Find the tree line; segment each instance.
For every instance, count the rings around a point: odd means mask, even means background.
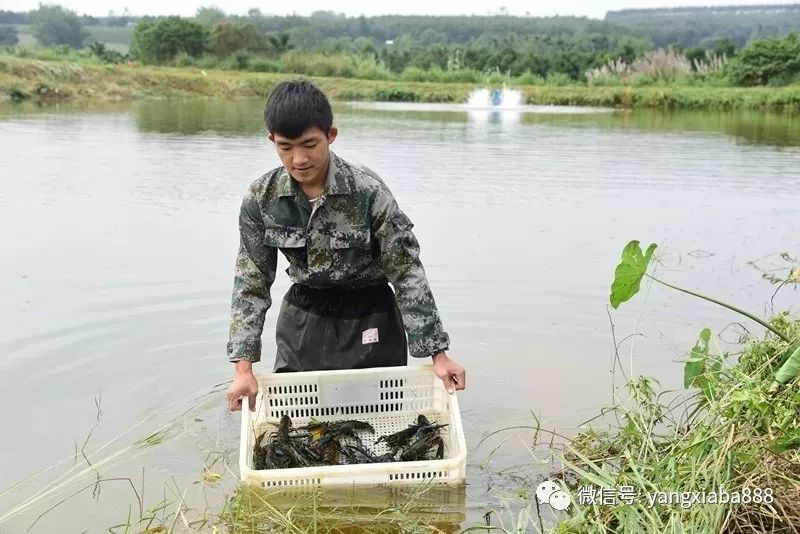
[[[666,48],[681,54],[693,68],[707,60],[738,57],[726,71],[733,81],[740,84],[789,83],[795,79],[798,56],[791,32],[800,30],[800,4],[773,6],[737,6],[611,11],[601,20],[578,17],[463,16],[405,16],[349,17],[330,11],[317,11],[308,16],[268,16],[253,8],[245,15],[232,15],[214,7],[200,7],[193,18],[112,16],[106,17],[82,17],[59,6],[44,6],[27,13],[0,11],[0,24],[31,24],[36,38],[44,45],[65,45],[80,49],[89,40],[84,25],[133,25],[130,42],[130,59],[156,64],[194,64],[256,70],[295,71],[306,74],[381,78],[402,75],[409,79],[430,79],[432,72],[443,81],[474,81],[491,73],[534,79],[561,78],[586,81],[587,73],[619,61],[630,64],[655,49]],[[94,43],[92,52],[106,61],[129,59]],[[14,44],[16,38],[13,27],[0,25],[0,44]]]

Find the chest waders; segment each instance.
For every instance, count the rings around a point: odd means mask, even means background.
[[[352,289],[327,288],[323,290],[294,283],[283,299],[276,326],[277,351],[274,372],[287,372],[321,370],[350,369],[407,365],[407,340],[402,318],[392,290],[388,284]]]

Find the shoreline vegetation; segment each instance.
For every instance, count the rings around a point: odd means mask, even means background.
[[[730,6],[609,11],[602,19],[570,16],[543,17],[511,15],[505,8],[486,16],[350,16],[332,11],[315,11],[308,16],[270,16],[253,7],[244,14],[228,13],[214,6],[198,8],[193,17],[157,17],[127,12],[103,17],[80,15],[60,5],[42,5],[28,12],[0,11],[0,99],[44,103],[72,100],[87,102],[196,97],[229,98],[243,96],[263,97],[278,80],[302,75],[318,83],[335,101],[465,103],[474,89],[509,87],[521,91],[521,104],[581,106],[615,108],[797,111],[800,107],[800,5]]]
[[[670,288],[718,304],[755,322],[739,325],[739,338],[730,352],[721,350],[722,335],[705,327],[683,361],[684,390],[665,390],[653,378],[626,372],[620,352],[630,347],[636,333],[621,337],[609,312],[613,353],[613,374],[624,381],[615,384],[613,404],[582,425],[579,434],[567,438],[539,424],[493,430],[480,441],[473,454],[488,451],[479,445],[495,434],[525,430],[532,433],[529,451],[548,452],[523,471],[508,476],[508,492],[492,494],[498,501],[483,504],[485,524],[477,524],[463,516],[463,490],[426,485],[397,492],[388,488],[362,495],[285,490],[274,493],[238,484],[238,477],[226,454],[209,450],[193,498],[176,483],[165,489],[164,499],[150,508],[144,501],[144,471],[139,494],[134,478],[101,476],[107,467],[123,455],[155,446],[179,434],[185,418],[195,417],[191,409],[116,452],[107,450],[120,436],[98,447],[87,447],[94,426],[79,453],[87,461],[74,463],[66,472],[3,515],[0,522],[58,501],[35,519],[34,524],[60,504],[105,482],[130,483],[133,501],[125,521],[108,529],[112,532],[287,532],[302,534],[323,531],[374,532],[578,532],[684,532],[796,532],[800,525],[800,395],[796,389],[800,373],[800,319],[787,312],[775,312],[766,320],[712,298],[669,284]],[[641,282],[667,284],[650,268],[656,244],[643,251],[636,240],[625,246],[611,287],[610,304],[615,309],[639,292]],[[572,501],[566,511],[551,516],[538,501],[539,484],[545,476],[541,465],[555,466],[547,478],[568,492]],[[766,271],[752,264],[777,291],[800,283],[800,259],[782,252],[783,267]],[[209,503],[210,492],[224,493],[223,503]],[[39,481],[54,465],[27,479]],[[488,454],[486,461],[506,443],[506,438]],[[746,328],[764,326],[766,333]],[[194,398],[186,406],[197,406]]]
[[[278,81],[294,76],[302,76],[315,82],[335,101],[423,102],[428,103],[465,103],[470,93],[491,84],[474,83],[373,80],[336,77],[307,76],[289,73],[268,73],[186,67],[148,66],[136,63],[120,64],[97,64],[0,56],[0,101],[31,101],[44,104],[72,101],[112,102],[164,98],[217,98],[264,97]],[[625,84],[596,86],[578,83],[559,85],[542,84],[536,85],[517,84],[512,80],[504,85],[522,92],[522,103],[530,105],[591,106],[621,108],[732,110],[800,110],[800,84],[777,87],[728,87],[694,86],[671,83],[638,86]]]

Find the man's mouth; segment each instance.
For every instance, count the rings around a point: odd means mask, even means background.
[[[313,166],[309,166],[307,167],[302,167],[304,168],[299,167],[295,167],[295,170],[300,171],[306,171],[311,169],[312,167]]]

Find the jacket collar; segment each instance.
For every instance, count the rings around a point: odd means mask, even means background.
[[[330,152],[328,171],[325,184],[323,190],[322,196],[337,195],[350,195],[353,191],[353,182],[352,173],[348,164],[332,152]],[[283,166],[278,177],[277,193],[279,197],[296,196],[299,190],[298,184]]]

